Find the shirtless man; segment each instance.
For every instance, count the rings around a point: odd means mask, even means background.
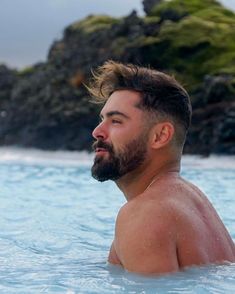
[[[208,264],[218,264],[235,261],[235,247],[233,241],[218,215],[206,197],[197,187],[180,177],[180,164],[184,142],[191,118],[191,107],[188,95],[182,86],[173,78],[160,72],[146,68],[109,61],[99,68],[89,89],[91,94],[105,105],[100,113],[101,123],[93,130],[95,157],[92,173],[93,177],[100,181],[113,180],[126,197],[127,202],[119,211],[116,222],[115,237],[111,247],[108,259],[110,263],[122,265],[128,271],[145,274],[174,272],[188,266]]]

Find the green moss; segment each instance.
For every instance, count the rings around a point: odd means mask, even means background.
[[[204,64],[204,70],[210,70],[208,71],[212,74],[228,74],[235,75],[235,51],[229,51],[219,55],[219,54],[214,58],[207,60]],[[216,65],[215,63],[216,61]]]
[[[32,65],[32,67],[28,66],[30,67],[22,68],[24,69],[20,70],[17,72],[18,76],[27,76],[33,73],[34,73],[35,69]]]
[[[114,24],[119,22],[120,20],[116,18],[111,17],[106,15],[90,15],[81,21],[77,22],[76,22],[69,27],[70,30],[79,30],[79,29],[85,32],[86,33],[90,33],[94,32],[98,30],[104,29],[108,29]]]
[[[126,50],[126,49],[128,42],[128,41],[126,37],[118,37],[120,38],[115,38],[111,44],[110,45],[110,49],[112,53],[116,58],[117,56],[117,58],[122,56]]]
[[[214,7],[213,9],[209,8],[204,9],[200,11],[194,13],[194,15],[204,20],[213,21],[213,22],[222,24],[222,23],[231,25],[235,25],[235,15],[233,12],[226,9],[222,7]]]
[[[201,19],[194,17],[187,17],[180,22],[176,24],[170,21],[166,22],[162,27],[159,36],[159,40],[170,40],[173,47],[178,47],[185,46],[190,47],[194,46],[199,43],[210,40],[210,32],[214,29],[215,25],[214,23],[207,21],[202,21]]]
[[[119,58],[121,59],[125,53],[129,51],[131,49],[135,50],[135,49],[147,46],[152,47],[156,42],[157,44],[158,40],[156,37],[149,36],[147,37],[142,35],[131,40],[125,37],[120,37],[116,39],[115,38],[111,44],[110,43],[110,48],[112,52],[113,56],[115,56],[115,58]]]
[[[144,23],[148,25],[150,24],[159,23],[161,19],[159,16],[147,16],[143,18]]]
[[[158,63],[162,64],[163,68],[165,64],[181,74],[179,75],[184,78],[188,86],[192,89],[198,85],[206,74],[230,73],[235,74],[235,32],[234,25],[225,21],[222,22],[210,20],[210,18],[204,19],[197,16],[189,16],[176,23],[175,22],[167,21],[162,26],[157,41],[155,38],[154,48],[156,56],[160,56]],[[216,10],[217,15],[223,11],[219,12]]]
[[[216,7],[221,7],[220,3],[214,0],[166,0],[161,3],[154,6],[150,15],[160,16],[161,17],[164,13],[166,11],[173,11],[177,13],[179,15],[184,15],[193,14],[201,10],[206,9],[210,6],[210,9],[214,9]]]
[[[158,43],[158,39],[157,37],[147,36],[149,37],[145,37],[138,41],[142,41],[138,43],[141,45],[139,46],[150,46],[155,44]]]

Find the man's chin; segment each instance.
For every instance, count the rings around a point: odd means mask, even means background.
[[[96,167],[98,166],[94,164],[92,167],[91,171],[92,175],[93,178],[101,182],[102,182],[106,181],[110,179],[108,175],[102,171],[99,167]]]
[[[114,181],[119,178],[120,178],[120,176],[116,167],[113,163],[109,162],[106,161],[99,158],[97,158],[97,161],[95,161],[91,169],[92,177],[101,182],[109,180],[113,180]]]

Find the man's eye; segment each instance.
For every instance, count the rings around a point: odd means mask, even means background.
[[[118,120],[114,120],[113,118],[112,123],[115,124],[121,124],[121,121]]]

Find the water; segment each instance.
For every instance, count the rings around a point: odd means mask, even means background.
[[[182,272],[159,277],[147,277],[125,272],[120,267],[107,264],[106,259],[113,236],[115,218],[119,208],[125,201],[120,192],[112,182],[101,184],[92,179],[90,175],[91,156],[85,154],[53,152],[46,152],[0,149],[0,179],[1,183],[0,202],[0,293],[145,293],[235,293],[235,264],[219,266],[210,266],[188,269]],[[234,195],[235,157],[202,159],[195,157],[185,157],[183,161],[183,175],[205,191],[216,208],[234,239],[235,239],[235,200]]]

